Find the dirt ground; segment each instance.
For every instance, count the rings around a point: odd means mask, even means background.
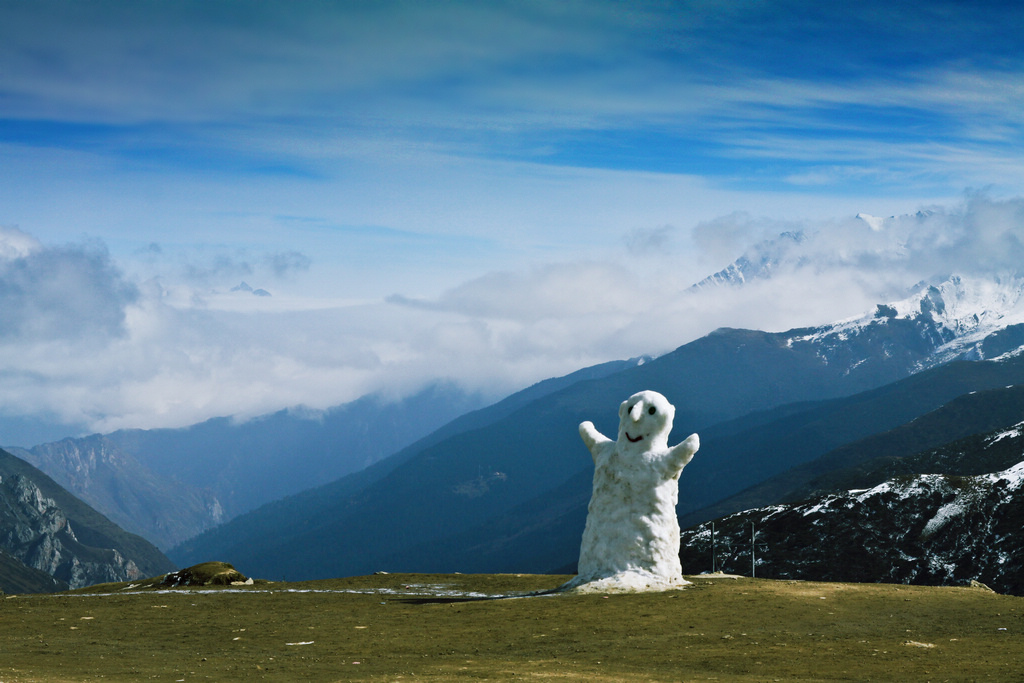
[[[406,681],[429,680],[660,681],[1024,681],[1024,598],[998,595],[983,589],[813,583],[704,576],[684,590],[648,595],[558,595],[512,599],[480,599],[476,597],[554,588],[569,577],[518,575],[426,575],[395,574],[302,583],[270,583],[220,588],[157,590],[115,584],[64,594],[0,596],[0,682],[71,681]]]

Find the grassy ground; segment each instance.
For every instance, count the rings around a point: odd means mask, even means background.
[[[681,591],[643,595],[564,595],[498,600],[467,599],[444,592],[500,594],[553,588],[568,577],[492,575],[403,575],[374,576],[304,583],[258,583],[252,586],[157,591],[117,584],[65,594],[0,596],[0,680],[4,683],[44,681],[412,681],[419,680],[682,681],[865,680],[882,681],[1024,681],[1024,600],[979,589],[792,582],[692,576],[696,584]]]

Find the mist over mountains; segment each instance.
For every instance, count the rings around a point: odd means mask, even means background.
[[[877,305],[907,298],[917,283],[940,284],[953,273],[976,278],[1012,274],[1024,258],[1019,232],[1021,199],[997,200],[971,193],[958,205],[926,207],[916,214],[879,219],[858,218],[775,220],[738,212],[686,228],[672,225],[630,231],[611,253],[583,255],[570,250],[522,268],[481,264],[473,277],[430,292],[399,287],[372,300],[335,298],[321,290],[303,298],[289,292],[280,279],[252,272],[255,255],[229,258],[224,271],[191,263],[187,282],[165,271],[144,279],[97,242],[52,246],[16,228],[0,226],[0,287],[9,322],[0,332],[0,370],[8,380],[0,386],[0,444],[27,447],[67,437],[129,429],[179,428],[226,416],[248,419],[303,405],[322,411],[375,393],[403,399],[436,381],[448,381],[491,402],[536,382],[610,360],[665,353],[722,327],[783,331],[861,315]],[[742,283],[694,289],[709,273],[742,270]],[[268,288],[273,298],[229,291],[242,276]],[[302,272],[303,258],[282,258],[284,274]],[[210,279],[219,271],[229,280]]]

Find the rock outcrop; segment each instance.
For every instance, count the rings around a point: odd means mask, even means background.
[[[65,514],[53,499],[45,497],[37,485],[23,475],[0,477],[0,496],[5,502],[4,510],[0,513],[3,523],[0,533],[0,543],[8,553],[29,567],[40,570],[73,588],[104,582],[132,580],[140,578],[143,574],[133,560],[125,558],[117,549],[92,547],[82,543]]]
[[[66,587],[77,588],[99,583],[136,580],[168,567],[171,563],[145,540],[124,531],[77,499],[29,464],[4,451],[0,451],[0,548],[7,556],[9,564],[15,561],[27,568],[42,572],[56,580],[52,584],[38,585],[37,590],[59,590]]]

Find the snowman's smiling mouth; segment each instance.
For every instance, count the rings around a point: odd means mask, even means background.
[[[643,439],[643,435],[638,436],[634,438],[634,437],[630,436],[628,432],[625,432],[625,435],[628,441],[635,443],[640,441]]]

